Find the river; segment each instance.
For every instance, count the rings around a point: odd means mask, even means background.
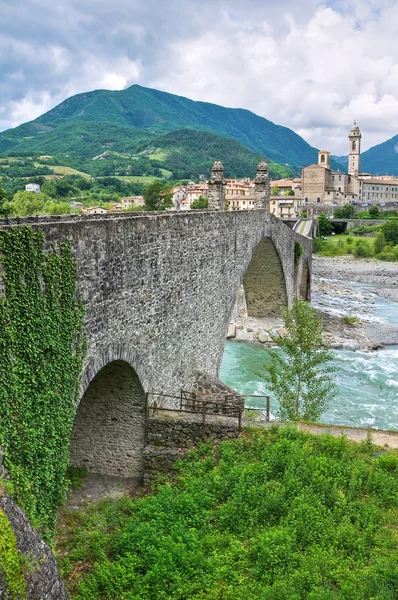
[[[337,394],[320,420],[323,423],[394,430],[398,430],[398,346],[389,346],[385,349],[371,352],[344,350],[335,350],[334,365],[337,369],[336,374]],[[262,395],[267,394],[267,387],[261,376],[268,358],[267,349],[258,344],[232,341],[227,340],[220,372],[220,379],[243,395],[257,394]],[[362,319],[375,323],[397,325],[398,321],[398,304],[375,294],[375,286],[368,283],[344,282],[355,291],[361,291],[370,298],[366,306],[360,301],[352,306],[352,312]],[[332,313],[338,313],[341,306],[341,299],[329,295],[327,299],[316,297],[313,300],[314,305],[327,304],[327,309]],[[271,414],[275,416],[278,409],[278,402],[271,395]],[[262,406],[263,400],[246,399],[247,406]],[[342,314],[346,314],[347,310],[343,307]]]

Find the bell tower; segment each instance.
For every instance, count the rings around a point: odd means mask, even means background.
[[[359,128],[356,123],[355,119],[353,126],[349,134],[349,141],[348,164],[348,175],[358,176],[360,172],[360,156],[361,138],[362,136]]]

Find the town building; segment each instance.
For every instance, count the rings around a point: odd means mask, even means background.
[[[99,214],[107,214],[108,212],[107,210],[102,207],[96,206],[92,207],[88,207],[86,210],[86,214],[90,215]]]
[[[359,200],[360,194],[360,184],[357,176],[330,169],[330,152],[321,149],[318,154],[318,164],[312,164],[302,169],[301,194],[303,201],[303,205],[310,203],[342,205],[346,203]]]
[[[122,209],[127,210],[135,206],[144,206],[144,200],[143,196],[129,196],[127,197],[122,197],[121,200]]]
[[[39,184],[35,183],[29,183],[25,185],[25,191],[39,193],[41,189]]]
[[[270,212],[279,218],[296,218],[300,216],[301,198],[295,196],[289,195],[285,195],[281,196],[271,196],[270,201]]]
[[[311,205],[315,212],[320,212],[321,207],[329,208],[351,202],[367,206],[376,204],[383,208],[390,210],[394,209],[394,203],[398,203],[398,178],[390,176],[376,177],[372,174],[360,172],[361,145],[362,134],[355,120],[348,136],[348,158],[347,173],[330,169],[330,152],[321,150],[318,155],[318,164],[305,167],[302,171],[301,191],[303,200],[302,210],[306,210]]]

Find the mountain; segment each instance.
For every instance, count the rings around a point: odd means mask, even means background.
[[[390,139],[367,150],[361,156],[361,172],[367,173],[371,173],[375,175],[394,175],[398,176],[398,134]]]
[[[65,151],[76,154],[82,151],[86,157],[88,150],[83,149],[98,142],[102,147],[109,143],[109,136],[112,132],[110,143],[117,146],[119,134],[135,148],[137,137],[152,136],[182,129],[201,130],[237,140],[252,150],[274,161],[294,167],[296,171],[303,166],[317,161],[317,151],[290,129],[278,125],[245,109],[232,109],[205,102],[199,102],[157,90],[134,85],[122,91],[98,90],[73,96],[35,120],[0,134],[0,152],[27,152],[31,151],[52,152],[54,147],[61,148],[65,137]],[[79,133],[78,125],[84,129]],[[76,141],[76,148],[73,144],[74,137]]]

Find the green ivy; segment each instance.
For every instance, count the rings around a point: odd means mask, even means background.
[[[299,242],[295,242],[294,253],[294,259],[295,265],[298,265],[300,261],[301,257],[303,253],[303,249],[302,245]]]
[[[34,525],[41,530],[44,537],[51,538],[55,523],[57,509],[66,497],[67,486],[65,474],[68,461],[68,447],[75,411],[75,402],[83,356],[82,332],[84,310],[76,294],[76,268],[69,242],[62,243],[57,250],[53,245],[47,253],[44,249],[44,235],[42,231],[24,227],[0,230],[0,266],[2,270],[0,281],[4,288],[0,303],[0,443],[3,447],[5,465],[11,475],[16,500]]]
[[[0,507],[0,571],[4,576],[7,585],[9,597],[13,599],[19,599],[26,598],[26,588],[25,579],[23,573],[21,560],[16,545],[16,538],[7,516]]]

